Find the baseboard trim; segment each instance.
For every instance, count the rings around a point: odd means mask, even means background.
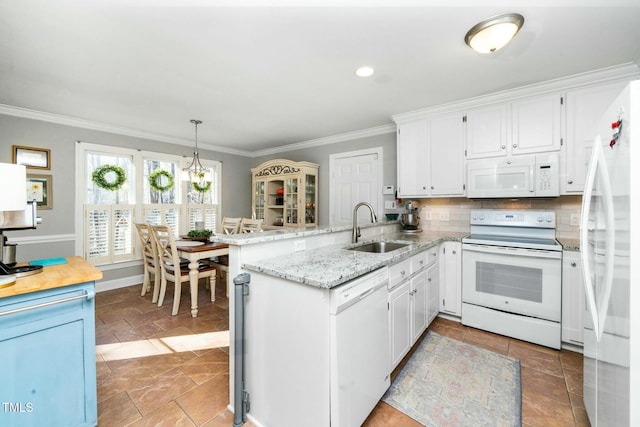
[[[135,285],[141,285],[143,281],[143,275],[141,274],[139,275],[131,276],[123,278],[105,281],[98,281],[96,284],[96,292],[102,292],[122,288]]]

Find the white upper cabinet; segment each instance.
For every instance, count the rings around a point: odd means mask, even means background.
[[[566,134],[565,173],[561,179],[560,188],[561,194],[582,193],[588,164],[590,159],[592,145],[597,132],[596,123],[605,110],[622,90],[628,82],[624,81],[598,86],[571,90],[566,93]]]
[[[483,158],[492,157],[503,156],[507,154],[508,139],[507,124],[508,117],[507,113],[508,109],[506,104],[497,104],[495,105],[469,110],[466,115],[466,141],[467,151],[466,155],[467,159]]]
[[[464,174],[465,170],[464,157],[464,130],[462,113],[455,113],[446,115],[430,118],[429,141],[429,163],[431,196],[465,195],[465,179]]]
[[[552,94],[524,99],[511,104],[511,128],[512,132],[510,152],[515,155],[554,151],[559,151],[561,147],[561,115],[562,97],[558,94]]]
[[[398,195],[403,197],[412,196],[428,196],[430,192],[427,167],[428,139],[429,124],[427,119],[424,119],[415,121],[403,123],[398,126],[397,135],[397,157]]]
[[[397,142],[398,170],[398,195],[402,197],[435,197],[461,195],[465,195],[464,180],[464,135],[463,116],[460,112],[399,123],[398,127]]]
[[[473,159],[557,151],[561,149],[561,113],[562,101],[560,95],[552,94],[521,99],[514,102],[497,104],[470,110],[466,114],[466,128],[467,159]]]

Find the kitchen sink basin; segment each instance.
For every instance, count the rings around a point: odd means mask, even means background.
[[[409,243],[391,242],[379,241],[353,247],[347,249],[361,252],[376,253],[385,253],[400,249],[409,245]]]

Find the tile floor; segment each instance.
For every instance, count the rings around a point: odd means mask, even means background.
[[[184,286],[179,315],[171,316],[172,297],[168,291],[163,308],[158,308],[152,303],[150,294],[140,297],[140,285],[99,293],[96,297],[96,324],[98,415],[99,426],[202,426],[209,427],[233,425],[233,416],[226,408],[228,400],[228,301],[224,294],[224,285],[218,281],[216,302],[210,303],[208,290],[201,286],[199,297],[199,316],[193,320],[189,313],[190,301],[188,287]],[[523,426],[589,426],[582,399],[582,355],[568,351],[557,351],[463,326],[459,323],[437,318],[429,328],[434,332],[517,358],[521,360]],[[398,426],[421,426],[417,422],[381,401],[365,422],[365,427]],[[248,421],[245,426],[254,426]]]

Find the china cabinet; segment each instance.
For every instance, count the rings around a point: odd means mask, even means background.
[[[251,169],[252,177],[252,214],[255,219],[264,219],[264,229],[276,227],[291,226],[313,226],[317,224],[317,182],[318,164],[306,162],[297,162],[281,159],[271,160]]]

